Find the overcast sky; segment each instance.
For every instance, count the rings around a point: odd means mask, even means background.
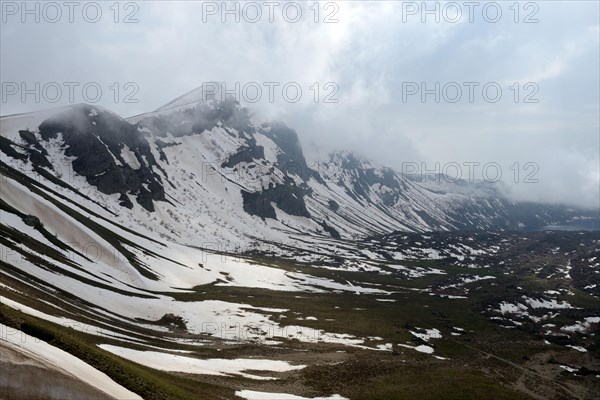
[[[598,207],[600,194],[599,7],[597,1],[563,2],[522,2],[515,8],[512,2],[483,2],[471,9],[464,3],[427,2],[432,14],[424,14],[420,2],[298,2],[290,5],[256,2],[250,6],[227,4],[234,14],[223,14],[222,2],[124,2],[111,9],[113,2],[79,3],[70,10],[60,1],[54,7],[30,1],[30,14],[24,13],[21,2],[2,2],[1,50],[2,116],[91,100],[126,117],[155,109],[205,82],[225,82],[227,89],[234,90],[236,82],[249,90],[237,97],[256,114],[256,120],[279,119],[297,129],[307,154],[318,148],[352,150],[379,163],[401,169],[413,161],[429,169],[456,174],[456,163],[466,178],[469,164],[479,178],[485,164],[488,179],[495,180],[498,167],[514,198]],[[268,82],[276,82],[270,103]],[[262,88],[262,97],[255,102],[257,84]],[[73,98],[69,98],[68,84],[73,87]],[[97,87],[103,91],[101,97],[94,94]],[[287,100],[281,89],[287,84]],[[422,89],[430,90],[423,100]],[[96,18],[97,4],[102,14]],[[24,88],[31,91],[22,98]],[[297,19],[297,5],[302,9]]]

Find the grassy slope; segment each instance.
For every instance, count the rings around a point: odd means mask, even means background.
[[[442,260],[401,262],[407,266],[425,266],[443,269],[448,275],[432,275],[408,281],[396,275],[334,271],[268,258],[255,258],[255,262],[332,279],[342,283],[347,280],[359,285],[376,287],[394,292],[389,297],[397,302],[379,302],[380,295],[357,295],[351,292],[333,293],[291,293],[211,284],[197,287],[193,293],[168,293],[179,301],[222,300],[262,307],[284,308],[290,311],[270,316],[282,325],[297,324],[336,333],[348,333],[359,337],[380,336],[384,342],[420,344],[408,331],[416,327],[440,329],[444,338],[432,341],[437,354],[450,359],[443,361],[399,346],[391,353],[321,343],[301,343],[291,339],[276,347],[247,343],[226,344],[217,340],[203,348],[150,341],[154,345],[191,350],[199,357],[262,357],[304,362],[309,365],[306,369],[286,375],[275,385],[234,377],[191,376],[157,371],[122,359],[98,348],[95,344],[106,343],[118,345],[122,343],[79,332],[0,306],[0,322],[25,331],[73,354],[102,371],[127,388],[149,399],[196,399],[201,392],[203,398],[233,398],[234,391],[243,388],[268,391],[287,391],[305,395],[325,395],[339,393],[353,399],[393,399],[434,398],[453,399],[486,398],[532,398],[514,382],[526,381],[530,391],[556,398],[573,398],[572,385],[587,385],[577,377],[549,377],[538,373],[526,360],[537,358],[548,358],[547,354],[561,355],[572,351],[559,346],[544,344],[541,338],[523,329],[508,330],[491,321],[483,314],[484,306],[497,299],[519,299],[518,285],[527,290],[543,291],[560,283],[555,279],[542,279],[534,274],[504,273],[499,269],[461,267]],[[496,280],[470,284],[469,299],[449,300],[406,288],[423,289],[456,276],[458,274],[496,275]],[[0,287],[0,294],[52,314],[58,312],[36,299],[48,296],[39,283],[33,288],[0,275],[0,279],[25,293],[21,296]],[[572,304],[589,309],[599,309],[595,299],[573,288],[574,294],[568,298]],[[109,320],[103,322],[103,326],[114,329],[131,327]],[[458,337],[449,335],[455,325],[470,332]],[[70,309],[66,304],[71,301],[65,293],[60,308],[77,313],[77,308]],[[314,316],[316,321],[295,318]],[[339,351],[344,352],[339,360],[333,356]],[[85,320],[90,324],[94,319],[89,315]]]

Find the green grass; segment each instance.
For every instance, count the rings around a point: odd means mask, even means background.
[[[392,374],[376,377],[367,384],[354,388],[349,393],[353,400],[381,399],[398,400],[426,399],[463,400],[477,400],[481,399],[510,400],[529,399],[529,397],[505,386],[475,370],[460,368],[460,369],[435,365],[424,366],[426,372],[414,366],[407,366]]]
[[[224,396],[233,397],[233,392],[229,389],[178,375],[156,370],[128,361],[103,350],[97,347],[98,337],[87,334],[24,314],[4,305],[0,305],[0,322],[13,328],[22,330],[32,336],[70,353],[104,373],[126,388],[149,400],[177,399],[184,400],[193,400],[198,399],[198,393],[202,393],[202,399],[218,399]],[[102,343],[112,342],[110,339],[102,339]]]
[[[400,265],[439,268],[448,275],[429,275],[415,279],[404,279],[384,262],[380,265],[393,275],[359,272],[333,271],[303,263],[280,260],[270,257],[254,257],[249,261],[293,272],[300,272],[345,284],[347,280],[358,286],[374,287],[393,292],[389,295],[357,295],[353,292],[329,293],[286,292],[212,284],[199,286],[190,292],[162,293],[179,301],[194,302],[208,300],[218,300],[258,307],[287,309],[281,313],[260,311],[281,326],[298,325],[361,337],[378,336],[382,340],[366,341],[366,345],[385,343],[420,343],[408,332],[415,327],[440,329],[444,338],[431,341],[436,354],[450,359],[439,360],[411,349],[395,346],[393,352],[382,352],[326,343],[306,343],[274,337],[282,344],[269,347],[260,343],[228,343],[214,338],[202,347],[174,343],[159,339],[149,339],[148,344],[169,349],[192,350],[191,356],[206,358],[227,358],[250,357],[278,359],[309,365],[305,370],[283,375],[275,384],[234,377],[215,377],[161,372],[120,358],[97,347],[99,343],[122,345],[124,343],[79,332],[0,306],[0,321],[35,336],[69,352],[102,371],[127,388],[149,399],[233,398],[234,391],[245,388],[256,390],[286,392],[309,396],[340,394],[355,400],[370,399],[522,399],[530,398],[510,385],[524,373],[539,386],[557,387],[555,382],[536,375],[535,370],[522,369],[533,356],[573,356],[573,351],[560,346],[546,345],[530,325],[508,330],[489,319],[488,307],[501,301],[517,302],[525,292],[540,293],[561,284],[560,279],[547,279],[533,274],[534,260],[522,268],[514,267],[515,274],[503,275],[503,267],[492,264],[490,268],[469,268],[450,264],[448,260],[400,261]],[[2,275],[2,281],[24,293],[19,294],[0,287],[0,294],[48,314],[68,317],[75,315],[78,320],[117,332],[134,331],[133,336],[140,338],[151,332],[130,322],[94,314],[85,304],[63,292],[49,290],[33,277],[19,272],[17,267],[0,264],[1,268],[23,282]],[[469,284],[468,299],[448,299],[402,288],[426,289],[432,285],[449,283],[458,274],[495,275],[497,279]],[[571,289],[576,295],[560,297],[581,309],[565,312],[550,322],[568,324],[598,309],[597,299],[576,289]],[[40,267],[54,270],[50,262],[40,258],[33,260]],[[44,254],[49,250],[32,241],[26,245]],[[461,336],[450,336],[453,326],[468,330]],[[568,379],[582,386],[590,382],[560,376],[559,383]],[[144,346],[126,344],[136,350],[148,350]],[[378,302],[379,297],[393,299],[397,302]],[[163,320],[179,323],[176,315]],[[60,262],[61,253],[55,253],[53,259]],[[317,320],[296,319],[313,315]],[[56,308],[37,299],[45,299],[54,304]],[[172,332],[172,336],[185,335],[181,332]],[[157,321],[136,321],[150,324]]]

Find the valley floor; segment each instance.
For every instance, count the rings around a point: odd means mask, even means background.
[[[359,243],[330,242],[328,250],[282,249],[283,256],[215,254],[206,257],[198,268],[206,273],[217,270],[219,279],[185,288],[174,286],[172,291],[144,289],[135,294],[120,293],[84,280],[76,282],[86,290],[65,291],[68,285],[58,269],[40,281],[43,263],[33,266],[2,263],[0,270],[0,356],[0,398],[14,398],[229,399],[483,399],[595,399],[600,391],[600,307],[598,297],[600,239],[595,232],[540,232],[536,233],[477,233],[401,234],[378,237]]]

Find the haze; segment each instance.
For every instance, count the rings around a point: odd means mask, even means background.
[[[10,93],[12,83],[33,88],[38,81],[42,87],[49,82],[97,83],[104,91],[97,103],[125,117],[153,110],[208,81],[224,82],[228,89],[255,83],[263,88],[262,97],[254,102],[253,92],[239,100],[254,112],[256,120],[279,119],[298,131],[307,154],[335,150],[352,150],[376,162],[402,170],[407,162],[456,175],[449,165],[461,165],[463,179],[468,171],[464,163],[497,164],[503,174],[499,179],[493,170],[488,178],[501,180],[515,199],[552,202],[599,208],[599,115],[599,2],[536,2],[537,9],[521,6],[517,16],[509,3],[499,3],[503,15],[495,24],[482,16],[483,1],[470,20],[463,2],[458,2],[463,15],[454,22],[454,13],[429,15],[400,2],[376,2],[300,3],[303,17],[293,24],[282,17],[282,5],[275,7],[271,23],[265,3],[257,2],[264,15],[254,23],[255,11],[235,23],[235,15],[222,15],[222,2],[216,2],[216,13],[203,2],[137,2],[133,23],[122,23],[131,10],[122,3],[117,24],[108,3],[102,3],[103,16],[96,24],[85,21],[76,9],[72,24],[64,14],[56,23],[26,15],[24,23],[20,11],[6,6],[11,2],[2,2],[1,49],[2,115],[33,111],[86,101],[77,88],[71,100],[65,93],[56,100]],[[303,89],[297,103],[285,99],[280,89],[291,82]],[[438,103],[434,92],[422,98],[421,88],[434,89],[440,83]],[[271,100],[265,83],[279,83]],[[500,87],[503,95],[495,101],[494,87]],[[124,101],[133,88],[139,89],[130,99],[138,102]],[[111,88],[115,81],[120,90],[116,99]],[[462,89],[462,96],[456,101],[456,86]],[[474,98],[469,100],[469,84],[474,88]],[[476,177],[481,179],[481,168],[475,166]],[[487,99],[481,90],[490,86]]]

